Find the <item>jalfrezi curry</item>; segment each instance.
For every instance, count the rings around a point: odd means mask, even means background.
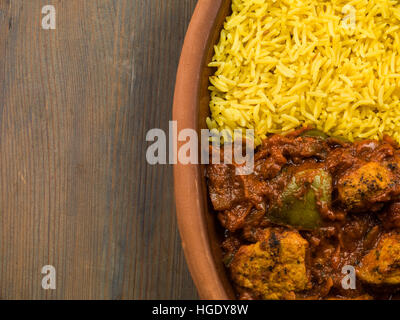
[[[381,141],[367,140],[351,143],[338,138],[328,137],[317,131],[304,128],[286,135],[273,135],[267,138],[255,153],[253,174],[247,175],[235,175],[235,164],[210,164],[207,168],[208,185],[211,202],[225,231],[224,239],[222,243],[225,263],[239,299],[396,299],[400,286],[400,207],[400,146],[386,135]],[[345,266],[354,267],[356,284],[349,288],[343,285]]]

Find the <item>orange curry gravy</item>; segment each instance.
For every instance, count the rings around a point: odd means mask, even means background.
[[[285,294],[287,299],[394,299],[400,285],[394,280],[364,281],[358,277],[358,270],[363,258],[376,247],[382,237],[395,234],[400,230],[400,148],[390,137],[385,137],[380,141],[365,140],[352,143],[336,138],[314,135],[307,135],[308,129],[301,129],[287,135],[272,135],[256,150],[254,173],[246,176],[235,175],[235,164],[230,165],[220,164],[207,166],[207,174],[210,200],[225,231],[223,244],[224,262],[231,276],[235,272],[231,264],[240,248],[257,243],[265,229],[272,228],[277,232],[291,230],[297,233],[308,243],[305,262],[309,284],[306,289]],[[273,222],[269,214],[272,207],[282,205],[282,195],[296,172],[319,168],[327,172],[331,177],[331,192],[329,201],[322,203],[316,190],[316,206],[321,219],[316,228],[302,228],[285,223]],[[239,299],[264,299],[260,291],[233,281]],[[343,275],[342,268],[346,265],[354,266],[357,273],[355,289],[344,289],[342,283]],[[301,185],[295,196],[302,200],[304,196],[303,186],[309,186],[313,179],[303,175]],[[400,269],[400,257],[394,257],[388,272],[397,272],[396,267]],[[257,274],[265,281],[269,277]]]

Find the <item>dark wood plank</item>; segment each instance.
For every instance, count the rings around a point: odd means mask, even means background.
[[[67,0],[0,0],[0,290],[0,299],[186,299],[197,298],[181,249],[174,209],[171,166],[149,166],[145,161],[145,133],[152,128],[167,128],[170,119],[175,75],[185,32],[196,0]],[[41,7],[52,3],[57,9],[57,30],[41,30]],[[57,272],[57,290],[41,289],[41,267],[47,264],[55,265]]]

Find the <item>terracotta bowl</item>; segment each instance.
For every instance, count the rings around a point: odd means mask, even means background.
[[[216,215],[211,209],[208,201],[204,169],[203,165],[188,165],[176,164],[174,168],[175,196],[178,221],[183,247],[188,265],[201,299],[234,299],[235,296],[222,262],[220,246],[220,239],[223,233],[216,219]],[[187,32],[178,69],[175,92],[173,112],[173,120],[177,121],[178,132],[183,129],[190,128],[198,131],[206,127],[206,118],[209,114],[209,104],[208,79],[213,70],[206,66],[213,56],[213,46],[217,41],[225,19],[229,13],[231,0],[199,0]],[[179,142],[175,147],[179,148],[186,142]]]

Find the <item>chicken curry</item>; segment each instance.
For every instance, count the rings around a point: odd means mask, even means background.
[[[254,172],[249,175],[235,175],[235,164],[211,164],[207,166],[208,189],[212,205],[225,232],[222,244],[224,262],[240,299],[395,299],[400,283],[400,147],[387,135],[381,141],[367,140],[351,143],[342,139],[329,137],[315,130],[302,129],[286,135],[275,135],[268,137],[256,151],[254,161]],[[354,269],[355,284],[350,286],[343,285],[346,271]]]

